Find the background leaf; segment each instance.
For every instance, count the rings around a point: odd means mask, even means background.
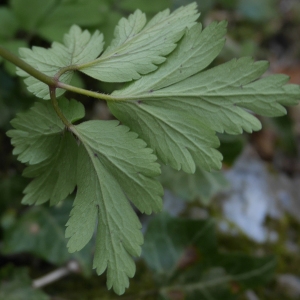
[[[10,2],[13,11],[23,29],[25,29],[32,33],[37,33],[47,40],[51,40],[62,41],[63,35],[74,23],[80,26],[90,26],[99,25],[103,20],[103,10],[106,5],[100,1],[96,0],[63,0],[58,2],[54,0],[50,0],[40,6],[40,0],[29,0],[25,2],[21,0],[11,0]],[[34,14],[32,14],[32,8],[35,8]]]
[[[26,269],[19,268],[15,270],[15,272],[11,278],[7,280],[1,280],[0,287],[0,299],[11,300],[50,300],[50,297],[41,291],[33,288],[31,284],[31,281],[29,277]]]
[[[5,254],[30,253],[35,255],[55,265],[62,265],[73,259],[75,259],[80,265],[85,274],[91,274],[91,264],[92,253],[91,244],[82,251],[78,253],[70,254],[67,250],[67,241],[64,236],[65,228],[73,202],[69,200],[64,201],[62,205],[50,209],[43,206],[35,207],[28,210],[19,218],[17,219],[15,224],[4,232],[4,237],[3,246],[1,252]]]
[[[174,274],[178,266],[179,261],[183,256],[186,249],[189,246],[197,245],[200,252],[199,256],[204,256],[209,253],[212,258],[217,249],[216,239],[214,229],[214,224],[212,220],[204,221],[192,220],[176,218],[171,217],[165,213],[161,213],[152,219],[147,229],[144,242],[142,256],[145,260],[147,264],[157,275],[165,277],[165,279],[171,278]]]
[[[169,167],[163,166],[162,170],[161,181],[162,185],[178,196],[184,200],[188,201],[192,201],[197,200],[206,205],[208,204],[212,197],[216,195],[220,191],[228,186],[228,183],[224,176],[222,172],[207,172],[198,168],[194,174],[187,174],[181,171],[176,171]]]
[[[236,295],[246,288],[253,288],[259,284],[268,282],[271,278],[275,268],[276,262],[273,256],[257,257],[253,257],[246,254],[236,253],[224,254],[220,252],[218,248],[214,230],[214,222],[210,219],[203,221],[176,218],[172,218],[166,214],[161,214],[151,220],[145,236],[145,243],[143,249],[143,257],[149,267],[153,270],[156,281],[160,288],[160,293],[164,299],[176,299],[176,295],[181,299],[203,299],[207,300],[216,299],[236,299]],[[231,288],[234,284],[235,288]]]

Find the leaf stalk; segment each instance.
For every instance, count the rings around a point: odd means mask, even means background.
[[[61,88],[71,92],[73,92],[87,96],[107,101],[118,101],[120,100],[116,98],[106,94],[95,92],[80,88],[70,85],[66,84],[62,82],[58,81],[57,84],[57,88]]]
[[[69,122],[62,112],[58,104],[58,102],[56,98],[56,87],[49,87],[51,103],[52,103],[54,109],[58,116],[67,128],[68,128],[72,127],[72,123]]]

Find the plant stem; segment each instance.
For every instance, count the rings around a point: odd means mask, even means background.
[[[72,123],[69,122],[64,115],[61,110],[58,104],[56,97],[56,87],[49,87],[51,101],[55,111],[61,120],[67,128],[68,128],[72,127]]]
[[[120,99],[113,97],[110,95],[105,94],[91,91],[80,88],[66,84],[61,82],[57,82],[57,87],[60,88],[73,92],[91,97],[101,99],[107,101],[120,101]]]
[[[7,50],[0,45],[0,56],[7,60],[18,67],[37,79],[46,84],[50,86],[54,86],[57,84],[56,83],[55,79],[42,73],[28,64],[17,56]]]

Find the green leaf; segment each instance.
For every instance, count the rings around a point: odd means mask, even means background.
[[[27,45],[27,42],[23,41],[25,40],[9,39],[0,39],[0,44],[6,49],[16,55],[18,55],[19,51],[19,48],[28,46]],[[16,72],[16,66],[8,61],[4,60],[4,65],[6,70],[10,75],[15,76]],[[3,60],[1,56],[0,58],[0,62]]]
[[[65,0],[59,1],[53,0],[49,0],[41,5],[39,0],[29,0],[25,2],[21,0],[10,0],[12,9],[19,22],[20,26],[31,34],[38,34],[50,41],[56,40],[57,41],[61,41],[64,33],[74,24],[81,26],[94,26],[100,24],[103,20],[103,13],[106,9],[106,4],[98,0]],[[34,7],[34,14],[31,12]]]
[[[215,266],[221,266],[226,272],[232,276],[232,280],[239,282],[239,284],[247,288],[252,288],[263,285],[269,282],[272,278],[276,270],[276,265],[277,265],[275,257],[271,255],[263,257],[256,257],[250,256],[246,254],[240,253],[231,253],[227,254],[220,254],[214,261]]]
[[[182,37],[185,28],[193,25],[198,16],[195,3],[181,8],[170,14],[169,10],[159,13],[146,25],[146,18],[144,14],[138,10],[127,19],[122,18],[115,30],[115,38],[110,45],[98,59],[103,49],[103,35],[97,31],[92,35],[87,31],[83,31],[74,24],[64,38],[64,44],[54,42],[49,50],[39,47],[33,47],[32,50],[24,48],[20,49],[20,55],[26,62],[38,70],[51,77],[57,76],[62,83],[70,83],[74,70],[79,70],[86,74],[99,80],[110,82],[122,82],[140,78],[142,74],[146,74],[157,69],[157,64],[160,64],[166,60],[165,56],[172,52],[176,46],[176,42]],[[22,70],[18,70],[17,74],[24,77],[29,90],[38,97],[45,99],[50,99],[48,86],[28,74]],[[57,96],[63,95],[64,90],[57,88]],[[68,71],[60,75],[59,70],[69,67]]]
[[[167,288],[161,288],[161,294],[166,295],[170,294],[174,291],[180,292],[185,299],[195,300],[200,299],[206,300],[217,299],[222,299],[230,300],[237,299],[236,294],[240,294],[243,289],[251,288],[259,286],[263,286],[268,283],[274,274],[276,266],[276,262],[272,256],[260,257],[259,258],[250,256],[245,254],[232,254],[228,255],[222,255],[216,257],[212,260],[213,264],[210,264],[209,268],[205,267],[205,261],[189,268],[183,269],[174,283],[167,285]],[[232,283],[240,289],[235,292],[231,289]],[[167,300],[172,298],[166,297]]]
[[[2,253],[7,254],[13,254],[25,252],[34,254],[53,264],[62,265],[73,259],[77,260],[86,274],[91,274],[91,264],[92,250],[90,246],[78,253],[72,254],[68,253],[66,246],[67,242],[65,238],[65,225],[68,219],[72,204],[70,200],[65,200],[62,205],[51,208],[47,208],[42,206],[32,208],[21,215],[13,226],[4,231],[4,236]]]
[[[236,299],[230,288],[232,282],[245,289],[263,285],[269,281],[274,273],[276,264],[273,256],[259,257],[255,257],[239,253],[223,254],[218,252],[218,248],[215,234],[214,223],[211,219],[199,221],[179,218],[173,218],[165,214],[161,214],[151,219],[145,235],[145,243],[143,249],[143,257],[150,268],[153,272],[159,287],[160,294],[166,299],[173,299],[171,295],[176,294],[181,295],[181,299],[189,299],[193,300],[202,299]]]
[[[64,132],[54,141],[55,145],[55,150],[49,158],[37,164],[29,166],[23,171],[23,177],[34,178],[27,186],[24,190],[25,197],[21,200],[23,204],[41,204],[47,202],[49,199],[51,205],[55,205],[65,198],[74,191],[76,184],[76,168],[74,171],[74,164],[77,160],[78,147],[74,138],[69,132]]]
[[[62,138],[62,134],[65,128],[64,125],[57,115],[51,103],[37,103],[28,111],[17,114],[17,117],[10,122],[15,129],[7,131],[7,135],[11,138],[11,142],[14,147],[13,154],[18,156],[19,161],[33,165],[41,162],[52,157],[56,150]],[[82,104],[73,100],[69,101],[63,98],[59,100],[59,105],[66,118],[72,123],[84,117],[84,108]]]
[[[203,204],[207,205],[213,196],[214,196],[223,189],[228,186],[228,183],[224,176],[222,172],[207,172],[198,168],[196,170],[195,174],[187,174],[181,171],[175,171],[169,167],[165,166],[162,169],[161,182],[163,186],[171,191],[176,195],[185,200],[190,201],[198,200]]]
[[[178,262],[182,257],[187,247],[190,246],[196,245],[201,253],[200,256],[206,257],[206,255],[214,256],[217,250],[216,239],[214,229],[214,222],[211,220],[202,221],[176,218],[171,217],[165,213],[162,213],[152,218],[145,234],[145,242],[143,246],[143,252],[142,256],[145,260],[148,266],[158,275],[163,275],[164,277],[171,278],[174,274],[178,266]]]
[[[17,20],[12,12],[9,8],[5,7],[0,7],[0,38],[12,38],[16,32],[18,28],[18,24]]]
[[[54,77],[58,73],[60,69],[69,66],[87,62],[96,58],[103,51],[103,35],[97,31],[92,35],[87,31],[82,31],[77,25],[73,25],[70,29],[69,33],[64,36],[64,45],[54,41],[50,49],[45,49],[41,47],[33,47],[32,50],[25,48],[21,48],[19,52],[22,58],[29,64],[46,75]],[[38,97],[45,99],[49,99],[49,86],[41,82],[24,71],[19,69],[17,73],[20,76],[27,77],[25,80],[29,90]],[[71,69],[59,77],[59,80],[64,83],[70,83],[75,69]],[[63,94],[66,91],[58,88],[56,94],[57,97]]]
[[[142,11],[148,13],[155,13],[162,10],[166,9],[171,6],[172,2],[171,0],[167,0],[163,1],[159,0],[154,0],[150,1],[146,0],[124,0],[119,3],[119,4],[122,9],[132,11],[136,9],[137,7]]]
[[[150,214],[161,210],[162,206],[161,200],[162,192],[161,185],[151,177],[160,175],[160,167],[158,163],[154,163],[157,157],[152,154],[153,150],[146,147],[146,143],[138,138],[137,134],[133,132],[129,132],[129,128],[125,126],[120,126],[118,121],[105,122],[95,121],[89,121],[76,126],[76,135],[85,146],[86,150],[96,155],[110,173],[114,175],[119,184],[126,193],[126,195],[142,213]]]
[[[82,27],[89,27],[98,28],[99,25],[102,24],[105,19],[109,9],[107,4],[105,1],[93,0],[66,0],[62,1],[60,5],[55,4],[55,8],[43,21],[39,27],[38,32],[42,37],[48,40],[53,41],[62,41],[64,35],[74,23]]]
[[[166,60],[165,56],[172,52],[176,46],[176,42],[178,42],[184,33],[184,29],[193,26],[199,15],[196,10],[196,3],[191,4],[180,8],[170,14],[169,9],[159,13],[155,16],[146,25],[146,16],[139,9],[127,19],[123,18],[120,20],[115,30],[115,37],[111,44],[105,51],[100,58],[90,64],[82,65],[79,69],[86,74],[101,81],[112,82],[124,82],[138,79],[142,75],[153,71],[157,69],[157,65],[162,63]]]
[[[296,85],[285,85],[289,77],[282,75],[275,75],[257,80],[267,69],[268,62],[253,62],[251,58],[243,58],[226,63],[208,70],[202,71],[215,57],[220,51],[224,43],[225,28],[226,22],[211,24],[201,32],[201,25],[196,25],[188,31],[175,51],[169,56],[167,61],[156,72],[146,75],[123,90],[114,92],[113,95],[117,101],[110,101],[109,106],[114,115],[126,125],[139,134],[155,152],[162,161],[176,169],[182,168],[184,172],[195,173],[196,165],[206,170],[217,169],[221,167],[221,154],[214,149],[219,145],[218,139],[214,135],[215,131],[233,134],[240,134],[243,130],[250,132],[261,129],[261,123],[248,110],[266,116],[278,116],[286,113],[286,109],[281,105],[292,105],[297,103],[300,97],[300,88]]]
[[[128,277],[132,277],[135,272],[135,265],[131,256],[140,256],[140,246],[144,240],[140,231],[141,225],[128,200],[129,199],[143,212],[149,213],[160,210],[162,206],[161,198],[162,194],[162,188],[158,181],[151,178],[160,174],[159,164],[155,163],[156,158],[142,140],[137,139],[137,135],[124,126],[119,126],[119,121],[88,121],[72,128],[72,132],[78,137],[80,143],[77,170],[77,194],[71,216],[67,224],[66,237],[70,238],[68,245],[70,253],[83,248],[93,235],[95,225],[98,219],[96,248],[94,260],[94,267],[100,275],[107,269],[107,288],[113,288],[116,293],[122,294],[129,284]]]
[[[139,210],[148,214],[161,210],[163,189],[158,181],[152,177],[160,175],[160,168],[152,149],[146,148],[146,143],[137,138],[137,134],[129,131],[129,127],[119,126],[119,121],[88,121],[76,126],[71,126],[67,132],[63,124],[55,113],[51,102],[36,104],[29,112],[21,113],[11,122],[16,129],[8,131],[8,136],[12,137],[12,142],[19,160],[30,163],[29,167],[24,171],[24,176],[36,178],[26,187],[23,202],[29,204],[46,202],[49,198],[51,204],[55,204],[64,199],[77,186],[77,194],[68,224],[66,236],[70,238],[68,246],[71,253],[81,249],[86,245],[93,235],[96,222],[98,219],[97,242],[94,260],[94,266],[99,274],[103,273],[107,268],[108,288],[113,287],[118,294],[122,294],[129,284],[128,277],[133,277],[135,270],[135,265],[131,256],[138,256],[143,239],[140,229],[141,225],[129,202],[132,201]],[[84,113],[83,106],[79,103],[61,98],[59,105],[62,112],[70,122],[75,121],[83,117]],[[72,135],[76,136],[78,144],[75,139]]]
[[[32,288],[32,283],[30,278],[29,278],[27,269],[23,268],[16,268],[12,277],[7,280],[1,280],[0,287],[0,299],[11,300],[50,300],[50,297],[40,290]]]
[[[20,114],[11,122],[15,129],[8,131],[7,135],[12,138],[11,142],[15,147],[13,153],[18,156],[18,160],[32,164],[24,170],[23,176],[31,178],[35,178],[24,190],[25,195],[23,199],[23,204],[40,204],[50,200],[50,204],[53,205],[64,199],[74,190],[76,183],[76,169],[74,170],[74,164],[77,160],[77,145],[75,140],[71,133],[66,131],[64,125],[55,112],[51,103],[36,103],[31,110]],[[70,122],[74,122],[84,116],[84,108],[81,104],[73,100],[69,102],[65,99],[61,99],[59,104],[62,111]]]

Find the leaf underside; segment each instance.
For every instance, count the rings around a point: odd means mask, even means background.
[[[56,42],[53,43],[50,49],[45,49],[41,47],[33,47],[32,49],[22,48],[19,51],[22,58],[29,64],[46,75],[53,77],[63,68],[74,66],[60,76],[59,80],[64,83],[69,84],[75,69],[101,81],[112,82],[124,82],[140,78],[142,74],[146,74],[157,69],[157,65],[161,64],[166,60],[166,56],[175,49],[177,43],[183,35],[185,28],[193,26],[199,15],[197,12],[195,2],[185,7],[179,8],[171,14],[169,9],[159,13],[155,16],[146,24],[146,16],[139,9],[127,19],[122,18],[116,28],[115,33],[115,38],[107,49],[102,53],[104,44],[103,39],[103,35],[97,30],[91,35],[87,30],[83,31],[76,25],[71,26],[69,33],[65,35],[63,44]],[[28,86],[28,90],[38,97],[45,99],[49,99],[49,89],[47,85],[39,81],[22,70],[18,69],[17,74],[20,76],[26,77],[25,82]],[[57,96],[62,95],[65,90],[57,89]]]
[[[19,51],[22,58],[29,64],[38,70],[47,75],[52,77],[56,75],[62,68],[88,62],[96,58],[102,52],[104,43],[103,40],[103,35],[96,31],[92,36],[87,30],[83,31],[77,25],[73,25],[70,29],[69,33],[64,36],[64,44],[56,42],[52,43],[52,46],[49,50],[41,47],[33,47],[32,49],[22,48]],[[50,99],[48,85],[29,75],[24,71],[18,68],[17,73],[20,76],[26,77],[25,82],[28,87],[28,90],[40,98],[46,99]],[[59,76],[59,80],[64,83],[69,84],[75,71],[71,70]],[[57,89],[57,96],[62,95],[65,91],[61,89]]]
[[[109,107],[115,116],[123,123],[139,134],[155,152],[162,162],[178,170],[182,170],[189,173],[194,173],[197,166],[206,170],[219,169],[221,165],[222,155],[215,149],[220,143],[214,132],[234,134],[240,134],[244,130],[248,132],[259,130],[262,126],[253,113],[271,117],[283,115],[287,112],[282,105],[293,105],[298,102],[300,93],[297,85],[285,85],[289,77],[282,75],[274,75],[257,80],[267,69],[268,63],[263,61],[255,62],[250,58],[235,59],[216,67],[203,71],[223,48],[226,22],[217,23],[213,22],[203,32],[200,24],[194,26],[187,32],[174,52],[169,56],[167,61],[155,72],[144,76],[127,87],[112,94],[116,100],[108,103]]]
[[[96,249],[93,265],[99,275],[107,269],[107,288],[113,288],[116,293],[122,294],[129,285],[128,277],[133,277],[135,270],[135,266],[132,256],[139,256],[141,252],[140,246],[143,242],[143,237],[140,231],[141,225],[138,218],[130,204],[130,200],[141,212],[149,213],[161,211],[163,190],[157,179],[152,178],[160,175],[160,168],[152,149],[147,148],[145,142],[138,138],[137,134],[129,131],[128,127],[119,125],[119,121],[89,121],[73,126],[67,131],[55,112],[50,102],[37,103],[30,111],[19,114],[12,122],[15,129],[11,130],[7,133],[12,139],[18,159],[29,164],[23,175],[33,179],[25,189],[24,204],[40,204],[50,200],[51,206],[63,200],[77,187],[77,192],[70,218],[67,224],[66,237],[70,238],[67,245],[70,252],[81,250],[92,238],[97,222]],[[70,122],[76,121],[84,116],[83,105],[73,100],[69,102],[64,98],[59,101],[60,108]],[[37,126],[42,123],[42,127]]]

